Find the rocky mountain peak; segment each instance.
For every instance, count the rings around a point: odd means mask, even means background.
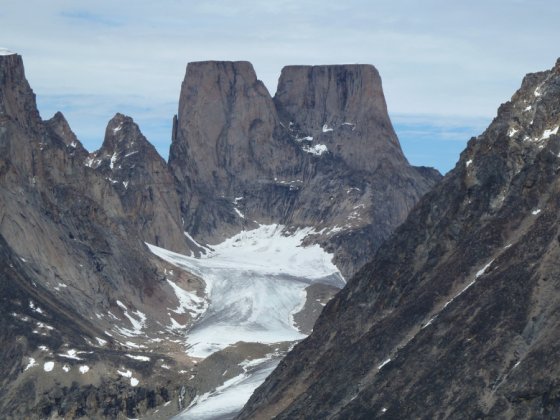
[[[78,156],[82,159],[84,159],[88,153],[80,141],[72,130],[64,115],[60,112],[56,112],[53,117],[45,122],[51,138],[54,141],[60,141],[67,149],[71,156]]]
[[[353,167],[360,170],[373,171],[386,159],[394,161],[406,162],[388,115],[380,75],[373,65],[324,65],[322,66],[288,66],[283,68],[274,100],[283,124],[287,127],[306,150],[314,150],[321,146]]]
[[[12,53],[0,54],[0,122],[6,119],[10,119],[18,123],[22,126],[31,127],[36,127],[41,120],[36,105],[35,95],[26,79],[22,57],[20,55]]]
[[[179,179],[188,181],[195,180],[199,188],[212,190],[216,195],[233,195],[237,184],[264,177],[269,178],[280,165],[291,166],[288,162],[296,157],[289,147],[281,154],[275,153],[276,147],[282,142],[273,136],[278,124],[274,105],[271,96],[262,82],[258,80],[251,64],[243,61],[235,62],[207,61],[188,64],[180,96],[177,120],[169,161],[171,167]],[[274,154],[276,159],[270,160]]]

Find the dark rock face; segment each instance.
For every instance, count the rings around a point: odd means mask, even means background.
[[[183,84],[170,154],[169,165],[182,186],[182,210],[186,229],[201,242],[214,243],[240,230],[261,224],[278,223],[294,228],[313,226],[319,232],[313,240],[336,253],[337,263],[346,276],[351,274],[365,262],[366,254],[361,255],[345,248],[348,238],[359,238],[364,250],[375,249],[403,219],[416,202],[439,178],[439,173],[415,170],[405,159],[388,117],[379,75],[373,66],[342,66],[288,67],[283,70],[277,93],[273,101],[248,62],[202,62],[189,64]]]
[[[142,236],[137,227],[150,211],[147,207],[134,211],[127,207],[126,192],[118,190],[101,169],[97,171],[86,165],[88,156],[60,113],[43,123],[36,108],[34,95],[25,79],[21,56],[0,56],[0,275],[1,323],[1,373],[0,410],[6,418],[43,418],[51,416],[116,417],[118,412],[135,418],[152,406],[175,398],[182,381],[178,374],[161,368],[161,362],[177,368],[178,362],[157,350],[144,358],[150,361],[142,363],[128,356],[149,351],[150,341],[160,335],[173,336],[168,310],[178,307],[178,299],[165,277],[188,289],[187,283],[197,284],[198,280],[166,276],[166,266],[154,258],[142,242],[157,233],[157,223]],[[145,169],[154,173],[145,182],[158,182],[157,160],[151,157],[157,163]],[[139,173],[150,156],[146,150],[146,160],[138,163]],[[184,314],[179,321],[188,323],[189,314]],[[139,383],[132,385],[132,374]],[[179,217],[177,203],[175,217]]]
[[[483,134],[471,140],[454,170],[419,202],[406,221],[380,249],[373,261],[365,266],[326,307],[315,326],[313,334],[293,350],[251,398],[239,418],[535,418],[555,418],[560,415],[558,331],[560,300],[560,239],[560,181],[558,169],[560,162],[560,117],[560,67],[558,63],[552,70],[528,75],[510,101],[499,108],[497,117]]]
[[[381,79],[376,69],[370,65],[334,65],[332,66],[288,66],[283,69],[279,80],[278,89],[274,99],[283,123],[300,139],[312,137],[312,141],[301,140],[311,145],[316,144],[325,144],[334,157],[339,157],[352,168],[370,173],[375,171],[382,161],[387,159],[399,165],[406,166],[405,159],[389,118],[381,84]]]
[[[102,147],[85,160],[85,165],[92,168],[110,182],[120,199],[123,213],[122,218],[133,221],[136,230],[146,242],[178,252],[186,253],[188,249],[182,228],[179,200],[174,179],[165,162],[142,134],[137,124],[129,117],[118,113],[108,124]]]

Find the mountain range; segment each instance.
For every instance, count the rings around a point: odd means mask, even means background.
[[[173,124],[169,162],[161,158],[131,118],[118,113],[109,121],[101,149],[88,153],[60,112],[47,121],[40,116],[19,55],[3,52],[0,56],[0,220],[1,320],[0,409],[7,418],[139,417],[166,418],[188,408],[192,411],[223,404],[225,391],[246,392],[233,408],[225,402],[224,413],[231,416],[294,344],[310,333],[321,309],[368,260],[425,193],[442,177],[435,170],[408,165],[388,116],[379,73],[371,65],[290,66],[283,69],[275,97],[270,95],[248,62],[189,62]]]

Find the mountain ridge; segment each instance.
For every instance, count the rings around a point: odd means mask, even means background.
[[[325,308],[308,338],[297,345],[250,399],[238,418],[409,418],[472,418],[487,417],[510,418],[553,418],[558,416],[557,351],[558,336],[556,332],[558,300],[558,264],[554,263],[560,254],[560,222],[558,218],[560,139],[558,135],[560,101],[560,69],[558,62],[551,70],[527,75],[510,101],[500,106],[496,117],[482,135],[470,140],[454,169],[420,200],[407,219],[380,248],[373,260],[361,269]]]

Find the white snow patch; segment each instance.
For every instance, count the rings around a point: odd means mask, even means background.
[[[43,367],[45,372],[51,372],[53,370],[54,366],[55,363],[52,361],[48,361],[50,362],[45,362]]]
[[[141,335],[147,318],[145,314],[138,310],[132,312],[131,311],[132,315],[128,312],[128,308],[118,299],[116,302],[118,306],[122,309],[125,316],[127,317],[131,324],[133,329],[132,330],[127,328],[121,327],[115,327],[116,330],[121,334],[128,337],[132,337],[136,336]],[[109,312],[110,316],[112,314]]]
[[[333,128],[329,128],[327,124],[324,124],[322,128],[322,132],[324,133],[328,132],[332,132],[333,130]]]
[[[138,151],[133,151],[131,152],[130,152],[126,154],[125,154],[124,158],[127,158],[140,152]]]
[[[534,96],[536,97],[540,97],[542,94],[541,89],[540,91],[541,86],[538,86],[534,91]]]
[[[549,138],[553,135],[556,135],[558,132],[559,127],[558,126],[552,129],[547,129],[545,130],[540,138],[540,140],[545,140]]]
[[[30,357],[28,363],[24,369],[24,371],[26,371],[31,368],[38,365],[36,361],[33,357]]]
[[[130,181],[123,181],[123,185],[125,188],[126,189],[128,188],[129,182]]]
[[[476,273],[475,278],[476,279],[478,278],[485,273],[488,268],[490,267],[494,260],[492,260],[481,269]]]
[[[257,229],[242,232],[215,246],[213,254],[195,258],[182,255],[148,244],[151,251],[161,258],[202,278],[205,282],[209,304],[205,312],[197,321],[187,336],[188,354],[195,357],[204,357],[239,341],[269,343],[300,340],[306,336],[293,326],[293,314],[307,297],[303,290],[312,282],[325,282],[342,288],[344,279],[332,261],[332,256],[317,245],[302,247],[302,240],[314,232],[311,228],[301,229],[288,236],[283,235],[283,225],[262,225]]]
[[[523,110],[526,112],[531,110],[532,108],[532,106],[528,105],[530,106],[528,106]]]
[[[313,141],[313,137],[311,136],[305,136],[307,137],[299,138],[295,137],[295,141],[300,143],[304,141],[308,142],[312,142]]]
[[[132,377],[130,380],[130,382],[131,386],[135,387],[139,384],[139,380],[136,378]]]
[[[541,211],[541,209],[536,209],[532,211],[531,214],[534,215],[538,215]]]
[[[473,160],[472,159],[468,159],[470,160],[466,161],[466,167],[468,167],[472,164]]]
[[[117,127],[113,129],[113,133],[115,134],[121,130],[122,128],[122,123],[120,123]]]
[[[150,360],[150,358],[146,356],[134,355],[130,354],[126,354],[126,356],[132,359],[145,362],[149,362]]]
[[[107,344],[107,340],[101,339],[103,338],[95,337],[96,340],[100,346],[105,346]]]
[[[70,367],[68,365],[64,365],[62,368],[64,372],[68,373],[70,371]]]
[[[246,217],[243,214],[238,208],[234,207],[234,210],[239,217],[244,219]]]
[[[207,255],[211,255],[213,252],[212,248],[202,245],[195,240],[189,233],[185,231],[184,234],[194,245],[204,250],[207,254]]]
[[[386,360],[381,363],[378,367],[378,370],[380,370],[386,365],[391,362],[391,358],[387,358]]]
[[[78,360],[84,360],[76,355],[79,353],[77,351],[73,349],[69,349],[66,354],[58,354],[59,356],[71,359]]]
[[[17,54],[5,48],[0,48],[0,56],[5,56],[14,55]]]
[[[512,127],[513,128],[510,128],[508,132],[508,136],[511,138],[518,132],[520,131],[516,129]]]
[[[167,279],[167,281],[173,289],[177,298],[179,302],[179,306],[174,310],[171,310],[177,314],[183,314],[190,313],[192,316],[197,317],[204,313],[208,306],[208,304],[205,299],[202,298],[193,293],[188,292],[183,289],[171,280]]]
[[[33,301],[30,300],[29,307],[34,311],[40,314],[43,314],[43,312],[41,308],[35,305]]]
[[[85,365],[83,365],[79,367],[79,370],[81,374],[85,374],[90,370],[89,366]]]
[[[114,152],[112,156],[111,155],[110,164],[110,169],[112,170],[114,167],[114,165],[118,158],[117,152]]]
[[[129,370],[123,371],[117,370],[117,371],[120,375],[124,377],[131,378],[132,376],[132,372]]]
[[[306,152],[317,156],[321,156],[324,153],[328,152],[328,149],[326,145],[322,144],[317,144],[313,146],[304,146],[303,145],[302,150]]]

